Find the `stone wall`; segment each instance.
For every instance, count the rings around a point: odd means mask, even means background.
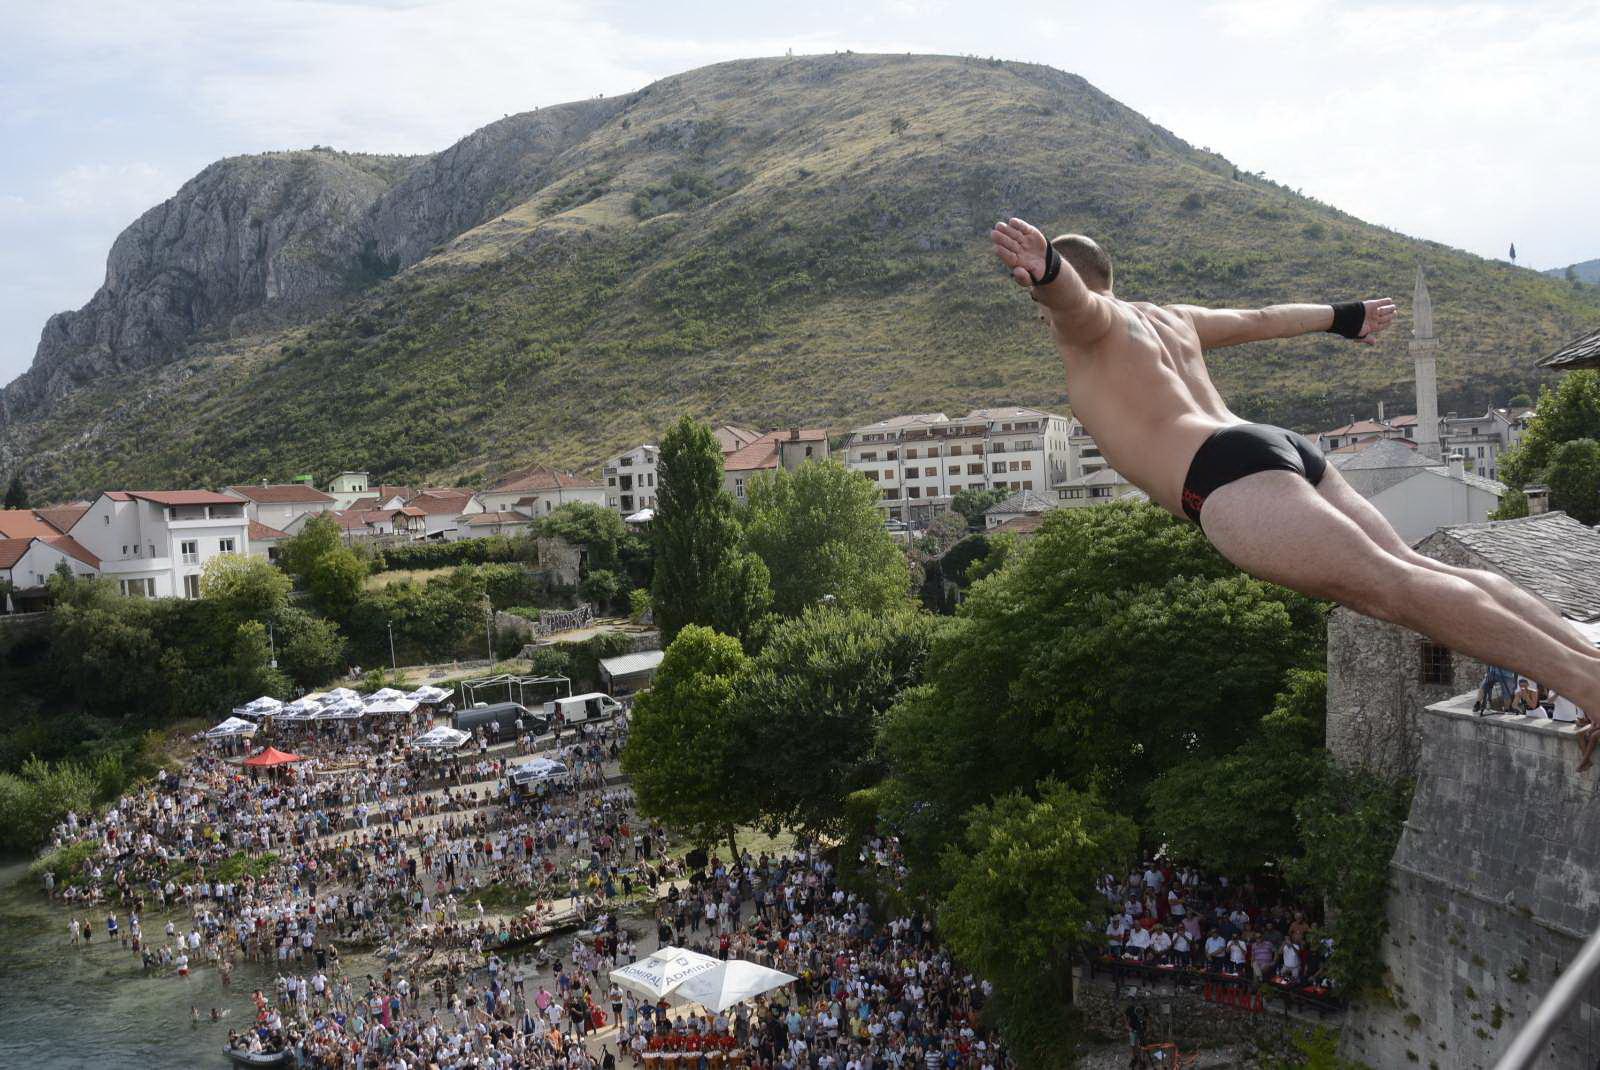
[[[1074,978],[1074,1006],[1082,1016],[1083,1025],[1089,1032],[1112,1038],[1126,1037],[1124,1011],[1130,1000],[1138,1004],[1146,1016],[1149,1043],[1176,1042],[1183,1051],[1224,1046],[1257,1053],[1288,1053],[1294,1036],[1320,1024],[1337,1029],[1339,1017],[1321,1018],[1288,1013],[1280,1000],[1268,1001],[1268,1010],[1255,1012],[1204,1001],[1199,991],[1160,984],[1117,988],[1107,979],[1083,980],[1082,971]]]
[[[1394,881],[1384,953],[1394,1005],[1369,1002],[1350,1014],[1342,1038],[1343,1053],[1378,1068],[1415,1065],[1466,1070],[1490,1067],[1600,919],[1600,810],[1594,773],[1576,774],[1577,746],[1572,728],[1544,719],[1470,713],[1471,694],[1423,710],[1420,716],[1421,760],[1416,794],[1392,864]],[[1600,987],[1592,984],[1550,1041],[1541,1068],[1592,1070],[1600,1058]]]

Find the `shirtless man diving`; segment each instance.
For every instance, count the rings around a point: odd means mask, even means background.
[[[1387,299],[1331,305],[1294,304],[1244,311],[1126,301],[1114,296],[1112,261],[1092,240],[1075,234],[1048,241],[1034,226],[1013,217],[991,231],[995,253],[1040,306],[1065,364],[1073,411],[1114,468],[1171,513],[1194,520],[1224,557],[1258,578],[1404,626],[1491,665],[1511,666],[1570,698],[1583,710],[1600,713],[1600,652],[1545,603],[1496,574],[1446,565],[1417,554],[1323,457],[1313,442],[1290,430],[1246,422],[1228,410],[1207,373],[1203,350],[1329,330],[1368,345],[1394,321],[1395,305]]]

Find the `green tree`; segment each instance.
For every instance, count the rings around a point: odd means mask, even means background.
[[[1149,505],[1113,504],[1093,509],[1056,511],[1004,570],[974,586],[955,620],[935,637],[921,686],[908,688],[886,717],[881,737],[892,775],[885,792],[886,810],[903,823],[906,851],[928,873],[967,808],[1053,776],[1080,790],[1098,784],[1107,800],[1138,817],[1152,780],[1174,764],[1226,755],[1250,738],[1290,668],[1315,666],[1322,659],[1323,620],[1319,604],[1241,574],[1212,550],[1198,530]]]
[[[274,565],[264,559],[237,554],[220,554],[209,559],[203,569],[200,582],[200,596],[215,601],[237,620],[264,618],[275,614],[286,605],[293,581]]]
[[[965,488],[953,496],[951,506],[954,511],[965,519],[969,526],[981,528],[984,526],[984,514],[989,508],[1003,500],[1008,494],[1006,490],[996,489]]]
[[[332,517],[325,515],[315,515],[307,520],[299,533],[284,542],[280,548],[278,562],[285,572],[303,582],[317,560],[344,547],[339,525]]]
[[[1582,438],[1561,443],[1552,451],[1549,463],[1543,473],[1543,480],[1550,486],[1550,506],[1563,510],[1583,524],[1592,526],[1600,523],[1600,443],[1593,438]]]
[[[1127,864],[1137,845],[1137,828],[1131,820],[1110,811],[1096,798],[1047,781],[1036,798],[1015,791],[974,809],[967,822],[964,845],[947,849],[943,862],[953,881],[938,910],[939,928],[960,960],[995,986],[994,1010],[1009,1045],[1024,1067],[1060,1066],[1071,1060],[1071,970],[1084,946],[1097,942],[1107,910],[1094,888],[1099,875]]]
[[[1561,444],[1582,439],[1600,439],[1600,371],[1580,370],[1566,374],[1553,390],[1546,386],[1541,392],[1536,412],[1519,444],[1504,455],[1499,466],[1501,478],[1509,486],[1517,488],[1544,481],[1543,474],[1553,460],[1556,450]]]
[[[5,494],[3,506],[6,510],[23,510],[29,508],[29,501],[27,492],[22,480],[20,471],[14,472],[10,480]]]
[[[344,544],[336,521],[324,514],[309,519],[300,533],[285,542],[280,551],[280,564],[310,595],[313,602],[323,614],[340,621],[346,620],[359,599],[369,568],[354,551]]]
[[[746,545],[762,559],[771,577],[774,611],[792,617],[828,598],[845,607],[881,613],[907,600],[910,576],[904,555],[885,529],[876,506],[879,494],[871,481],[831,460],[761,475],[750,483],[744,514]]]
[[[274,637],[280,669],[297,685],[308,688],[320,687],[340,675],[345,665],[345,640],[333,622],[296,607],[285,607],[278,612],[274,620]]]
[[[884,771],[875,746],[881,718],[903,688],[917,681],[939,620],[907,609],[882,616],[857,609],[814,607],[801,616],[778,624],[738,685],[732,715],[738,747],[734,758],[745,768],[740,780],[751,796],[753,808],[771,823],[825,833],[838,833],[844,820],[845,795],[875,785]],[[783,755],[782,762],[772,763],[772,755]]]
[[[623,591],[623,578],[614,572],[604,569],[592,569],[579,584],[579,592],[581,597],[603,611],[615,601]]]
[[[614,510],[590,503],[571,503],[559,507],[537,521],[535,531],[538,536],[556,537],[587,550],[586,568],[626,574],[630,583],[641,584],[650,582],[650,550],[648,542],[630,530]]]
[[[1382,938],[1387,929],[1386,905],[1389,891],[1390,863],[1410,806],[1412,784],[1392,781],[1363,773],[1330,768],[1318,790],[1302,800],[1296,811],[1302,853],[1286,866],[1286,875],[1326,897],[1329,909],[1328,933],[1335,942],[1328,973],[1342,989],[1351,994],[1383,983]]]
[[[761,558],[742,549],[743,535],[732,498],[724,489],[721,450],[708,427],[685,416],[662,439],[659,456],[657,508],[651,527],[655,561],[652,596],[657,626],[669,644],[686,625],[702,624],[752,643],[755,631],[771,600],[770,577]]]
[[[629,591],[629,616],[631,621],[636,624],[641,624],[652,611],[652,604],[649,589],[638,587]]]
[[[1320,730],[1326,698],[1326,673],[1314,670],[1291,670],[1285,691],[1279,694],[1272,713],[1263,718],[1259,734],[1234,752],[1217,759],[1188,761],[1172,767],[1157,778],[1150,790],[1149,830],[1174,857],[1226,875],[1246,876],[1296,855],[1299,847],[1299,831],[1295,814],[1300,801],[1320,790],[1328,765]]]
[[[738,783],[736,751],[745,744],[734,737],[732,709],[738,679],[750,664],[737,639],[692,623],[682,629],[667,649],[651,689],[641,694],[635,704],[628,742],[622,757],[623,770],[629,775],[642,813],[683,831],[698,843],[708,844],[725,837],[734,851],[733,828],[756,817],[748,802],[748,788]]]

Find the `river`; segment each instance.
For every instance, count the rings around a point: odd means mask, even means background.
[[[142,975],[138,956],[105,939],[104,912],[78,911],[96,926],[95,940],[86,947],[71,947],[67,932],[68,912],[50,904],[26,874],[27,862],[8,861],[0,867],[0,1067],[34,1070],[65,1070],[88,1067],[131,1068],[225,1068],[230,1063],[222,1054],[229,1028],[251,1023],[251,991],[272,977],[257,975],[250,963],[239,964],[231,993],[222,990],[215,971],[201,967],[186,978]],[[149,916],[144,923],[146,935],[159,938],[164,921]],[[232,1012],[220,1022],[208,1021],[212,1005]],[[197,1025],[191,1021],[191,1004],[199,1007],[203,1020]],[[126,932],[126,915],[118,915]]]

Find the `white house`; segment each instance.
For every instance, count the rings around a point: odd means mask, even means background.
[[[1019,491],[985,511],[985,529],[996,529],[1010,521],[1025,517],[1041,517],[1058,508],[1064,507],[1064,502],[1052,499],[1033,491]]]
[[[1054,488],[1057,501],[1062,507],[1073,508],[1103,504],[1133,493],[1138,490],[1113,468],[1096,466],[1084,474],[1055,484]]]
[[[605,484],[606,506],[615,509],[625,517],[645,508],[654,508],[656,501],[656,481],[659,450],[655,445],[642,444],[608,458],[602,463],[602,478]],[[730,451],[724,449],[725,456]]]
[[[458,524],[458,519],[463,515],[483,511],[483,506],[477,499],[476,493],[470,489],[445,488],[422,490],[404,504],[422,514],[421,538],[434,539],[452,538]]]
[[[251,519],[247,531],[250,556],[257,557],[276,563],[283,544],[292,536],[288,533]],[[317,514],[301,514],[307,516]]]
[[[222,553],[249,553],[248,524],[245,502],[238,497],[209,491],[188,490],[184,491],[108,491],[101,494],[71,528],[70,535],[100,562],[100,574],[116,581],[124,595],[146,597],[199,597],[199,578],[206,562]]]
[[[340,473],[330,481],[327,493],[335,500],[338,508],[347,508],[360,498],[368,496],[369,473],[348,471]]]
[[[1462,457],[1452,453],[1443,465],[1425,456],[1410,442],[1391,438],[1373,438],[1336,449],[1327,458],[1353,488],[1376,507],[1407,542],[1414,543],[1441,528],[1484,523],[1496,508],[1506,489],[1504,485],[1467,471]]]
[[[495,513],[517,511],[529,516],[543,515],[562,505],[580,501],[605,507],[607,500],[606,486],[594,479],[569,472],[561,472],[542,466],[534,466],[512,474],[489,489],[479,493],[477,500],[481,511]]]
[[[305,484],[263,484],[241,485],[224,487],[222,492],[246,501],[246,516],[264,526],[281,531],[303,514],[328,511],[338,507],[335,497]]]
[[[93,576],[99,571],[99,560],[69,535],[52,534],[0,539],[0,580],[9,581],[10,589],[5,598],[0,600],[0,613],[32,608],[50,576],[63,564],[76,576]]]

